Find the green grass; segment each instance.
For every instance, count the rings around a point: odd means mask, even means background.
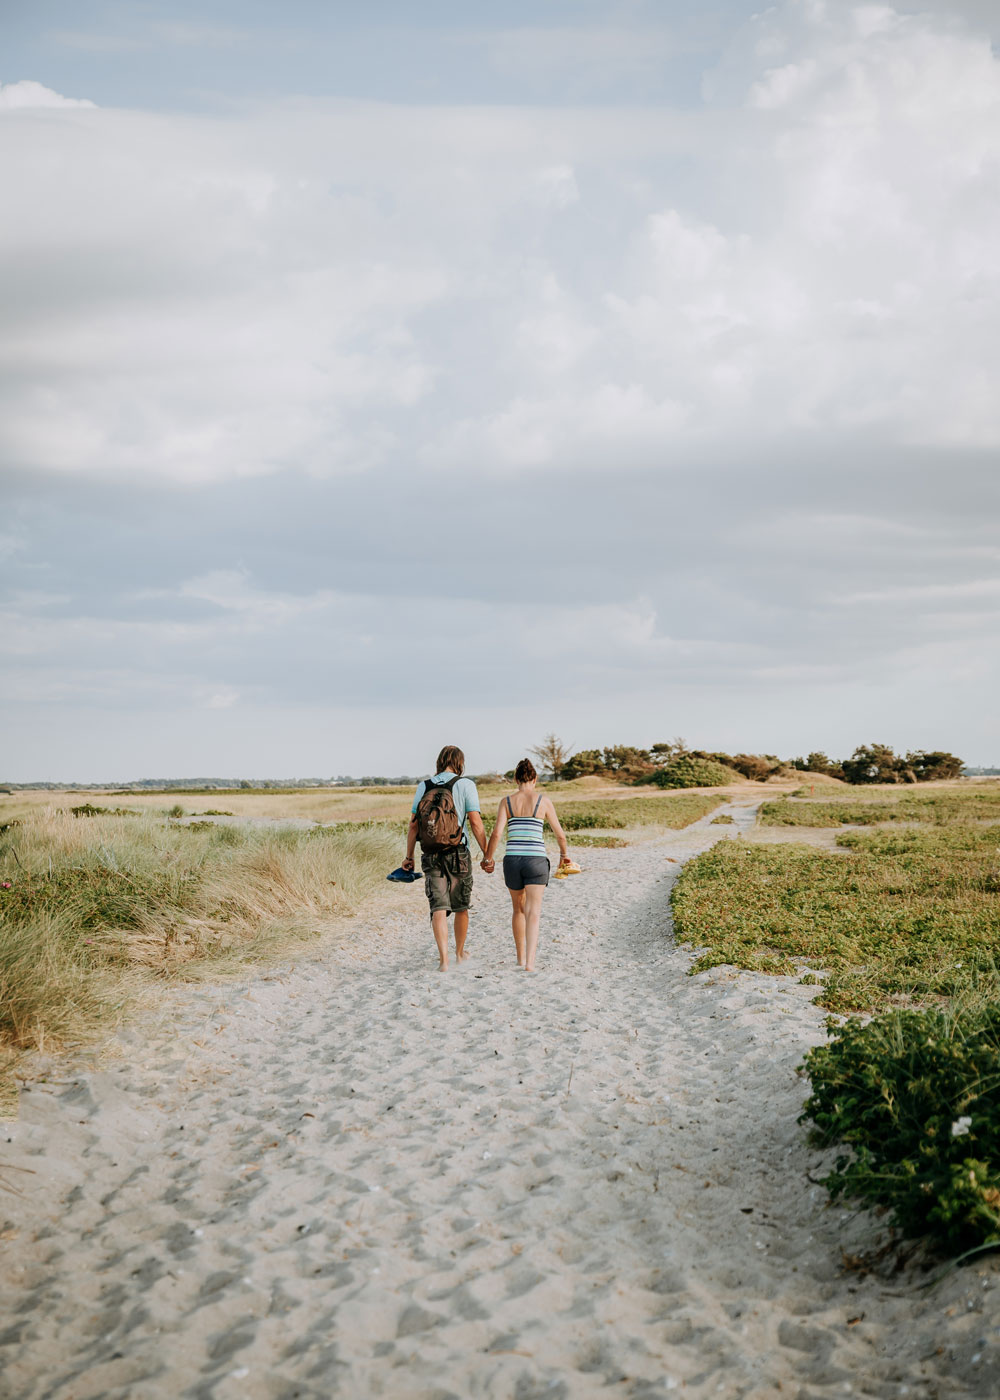
[[[783,798],[763,803],[760,809],[760,824],[766,826],[801,826],[829,828],[845,825],[867,825],[885,822],[915,822],[943,825],[966,821],[1000,820],[1000,783],[984,791],[959,791],[949,790],[927,793],[906,789],[897,796],[880,790],[878,797],[872,797],[866,790],[847,797],[838,794],[836,799],[805,799]]]
[[[595,801],[591,800],[556,802],[556,811],[565,830],[592,829],[621,829],[643,826],[656,826],[677,830],[685,827],[717,808],[722,800],[717,796],[698,794],[672,793],[661,796],[647,796]]]
[[[928,1003],[956,997],[975,1005],[1000,999],[1000,828],[965,824],[943,829],[844,833],[838,840],[844,855],[794,845],[756,846],[739,841],[722,842],[685,865],[672,896],[677,937],[704,949],[692,971],[722,964],[790,975],[803,960],[830,971],[818,1003],[838,1012],[872,1010],[895,1002]]]
[[[37,1048],[82,1036],[117,1016],[137,986],[152,979],[187,976],[227,964],[252,961],[314,933],[325,918],[351,910],[377,887],[399,856],[399,834],[383,829],[266,829],[206,823],[183,827],[154,816],[89,815],[86,821],[51,811],[28,816],[0,836],[0,1047]]]

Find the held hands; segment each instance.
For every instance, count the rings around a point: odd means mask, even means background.
[[[495,860],[488,858],[484,857],[481,861],[481,867],[484,872],[488,874],[493,874],[495,867]]]

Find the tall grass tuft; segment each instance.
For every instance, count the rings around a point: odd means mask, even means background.
[[[81,1037],[120,1013],[134,987],[144,980],[201,974],[225,961],[256,959],[292,940],[309,936],[325,918],[348,912],[377,887],[398,855],[398,836],[385,829],[305,831],[168,824],[155,816],[89,815],[85,821],[52,810],[30,814],[0,837],[0,1045],[36,1049]]]

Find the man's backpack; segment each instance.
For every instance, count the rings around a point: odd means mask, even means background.
[[[437,852],[458,849],[463,843],[463,832],[454,801],[452,790],[459,777],[453,777],[446,782],[438,784],[428,779],[416,809],[417,831],[419,843],[423,852]]]

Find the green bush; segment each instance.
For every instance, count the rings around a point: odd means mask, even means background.
[[[889,1207],[892,1224],[908,1236],[927,1235],[952,1251],[1000,1240],[1000,1006],[993,1005],[977,1011],[907,1010],[888,1012],[865,1024],[853,1019],[834,1033],[830,1042],[811,1051],[804,1062],[814,1089],[799,1121],[812,1121],[814,1140],[823,1146],[841,1142],[853,1149],[853,1155],[841,1155],[824,1182],[833,1197],[857,1198],[866,1208]]]
[[[640,781],[663,788],[680,788],[725,786],[741,780],[742,775],[714,760],[696,758],[689,755],[682,755]]]

